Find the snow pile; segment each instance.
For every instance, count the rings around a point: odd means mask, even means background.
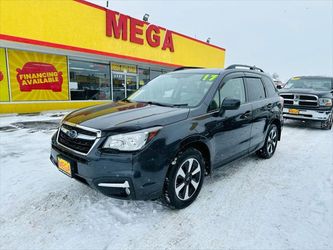
[[[153,201],[125,201],[109,198],[60,173],[49,161],[50,139],[60,118],[48,115],[0,117],[0,249],[168,249],[177,249],[181,248],[204,249],[333,249],[333,130],[327,131],[305,127],[297,127],[297,123],[289,122],[284,128],[282,138],[274,157],[269,160],[261,160],[255,156],[251,156],[216,171],[212,177],[206,178],[202,191],[195,203],[186,209],[179,211],[172,211]]]

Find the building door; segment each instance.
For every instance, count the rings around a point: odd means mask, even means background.
[[[138,75],[128,74],[125,75],[126,79],[126,97],[128,97],[135,92],[138,88]]]
[[[116,72],[113,72],[112,76],[113,90],[113,99],[114,101],[118,101],[124,99],[125,97],[125,74]]]
[[[138,75],[136,74],[121,73],[117,72],[112,72],[113,92],[113,99],[114,101],[118,101],[128,97],[138,89]]]

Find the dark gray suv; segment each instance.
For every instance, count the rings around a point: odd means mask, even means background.
[[[267,159],[272,157],[280,140],[283,121],[282,114],[283,102],[274,86],[271,78],[258,68],[240,65],[233,65],[225,69],[182,69],[157,77],[125,100],[78,110],[67,115],[63,120],[58,130],[52,138],[51,161],[65,174],[110,196],[125,199],[162,199],[164,203],[173,208],[183,208],[191,204],[199,194],[205,176],[211,173],[215,169],[246,155],[256,152],[259,156]]]

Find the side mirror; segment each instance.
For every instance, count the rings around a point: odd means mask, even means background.
[[[240,106],[240,100],[238,99],[227,97],[223,100],[221,107],[221,110],[235,110],[239,108]]]
[[[278,88],[276,89],[282,89],[282,86],[280,85],[275,86]]]

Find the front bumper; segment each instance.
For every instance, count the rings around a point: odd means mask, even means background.
[[[152,149],[148,148],[138,153],[106,153],[100,152],[97,148],[91,151],[87,156],[83,156],[72,151],[57,143],[54,135],[52,139],[52,145],[50,159],[53,164],[57,166],[59,156],[72,164],[72,177],[77,180],[95,189],[108,196],[116,198],[125,199],[150,200],[159,198],[161,196],[167,169],[166,161],[163,156]]]
[[[299,113],[297,114],[290,113],[290,109],[295,109],[293,108],[284,108],[283,111],[283,116],[284,118],[293,119],[305,120],[322,121],[326,121],[329,117],[329,116],[332,112],[332,110],[315,110],[299,109]]]

